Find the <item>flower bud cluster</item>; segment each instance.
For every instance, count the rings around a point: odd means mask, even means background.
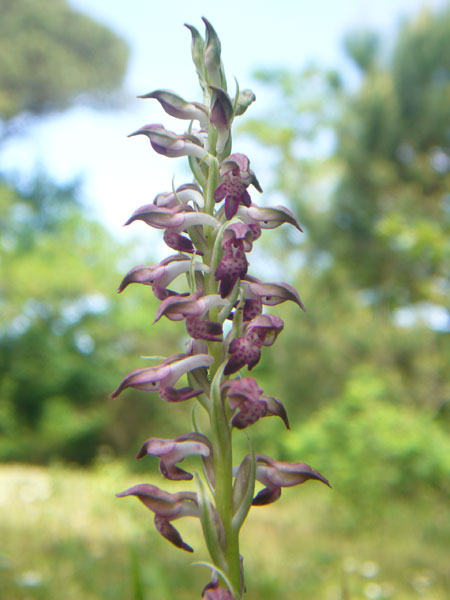
[[[124,377],[111,396],[115,397],[128,388],[157,393],[165,402],[183,402],[194,398],[209,416],[210,431],[201,431],[195,418],[192,431],[171,439],[151,437],[142,444],[136,458],[158,457],[160,474],[171,481],[193,480],[193,475],[177,465],[187,457],[201,457],[203,478],[196,475],[197,492],[185,491],[170,494],[151,484],[139,484],[121,493],[118,497],[135,496],[154,514],[155,525],[159,533],[177,547],[189,552],[194,551],[182,538],[171,522],[185,516],[199,517],[211,559],[212,581],[204,588],[202,597],[212,600],[242,598],[244,587],[238,541],[239,531],[252,505],[264,505],[278,500],[282,488],[300,484],[312,478],[329,485],[322,475],[304,463],[289,464],[250,451],[238,467],[233,467],[232,431],[245,429],[264,417],[278,416],[289,429],[287,413],[281,401],[266,394],[253,377],[235,375],[243,369],[252,370],[258,363],[264,348],[272,346],[283,329],[283,320],[265,309],[289,300],[305,310],[297,290],[285,282],[263,282],[248,273],[248,257],[263,230],[289,224],[302,231],[295,215],[286,207],[265,208],[254,203],[251,194],[263,191],[246,155],[231,152],[233,119],[243,114],[255,98],[250,90],[236,90],[233,98],[229,94],[221,58],[220,41],[212,25],[204,18],[205,38],[191,25],[187,26],[192,36],[192,56],[203,93],[203,102],[187,101],[172,91],[160,89],[139,97],[156,100],[167,114],[190,123],[185,133],[175,133],[158,124],[145,125],[132,134],[147,136],[154,151],[167,157],[187,157],[194,179],[170,191],[159,193],[150,204],[138,208],[127,221],[126,226],[139,219],[152,228],[163,230],[163,239],[169,248],[176,251],[158,264],[136,266],[125,275],[117,291],[122,292],[131,284],[148,285],[160,303],[155,316],[155,322],[164,317],[172,321],[184,321],[189,340],[185,352],[168,357],[156,366],[135,369]],[[169,288],[173,281],[184,274],[189,286],[182,293]],[[255,495],[255,481],[265,486]],[[178,381],[185,377],[188,385],[178,386]],[[224,581],[219,586],[218,573]]]

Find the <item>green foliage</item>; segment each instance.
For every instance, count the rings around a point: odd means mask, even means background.
[[[294,306],[281,305],[279,313],[286,323],[278,350],[269,360],[263,357],[264,389],[285,402],[292,424],[301,422],[282,445],[275,423],[271,431],[272,448],[284,454],[284,459],[306,461],[328,476],[336,491],[336,506],[351,508],[346,524],[369,527],[376,524],[380,511],[391,510],[392,503],[412,501],[426,506],[431,497],[448,498],[450,440],[448,434],[450,385],[448,362],[450,340],[443,320],[439,329],[430,327],[432,313],[438,306],[443,314],[447,303],[450,256],[448,195],[450,155],[448,145],[449,102],[449,53],[444,51],[450,38],[450,10],[446,8],[435,14],[425,12],[402,27],[388,54],[377,53],[376,35],[358,33],[346,39],[347,50],[360,67],[360,86],[347,90],[343,78],[313,67],[297,73],[280,70],[256,74],[279,95],[273,110],[263,119],[250,121],[245,131],[271,147],[278,158],[271,187],[283,203],[290,203],[306,232],[299,250],[297,237],[271,237],[286,280],[293,275],[308,313],[302,314]],[[400,326],[398,308],[403,308],[410,321]],[[256,428],[255,447],[267,442]]]
[[[450,252],[448,233],[450,226],[449,214],[445,195],[450,183],[450,159],[447,130],[450,117],[448,98],[450,91],[450,49],[449,44],[450,12],[448,8],[434,15],[425,13],[402,29],[390,61],[367,72],[357,93],[349,95],[337,128],[338,142],[337,156],[342,162],[342,173],[332,206],[330,222],[336,233],[326,246],[335,260],[345,263],[351,277],[361,287],[373,290],[375,302],[405,305],[421,301],[445,304],[446,291],[443,282],[448,275]]]
[[[37,3],[26,0],[0,0],[0,119],[8,121],[21,113],[42,114],[49,111],[65,109],[82,94],[87,98],[104,98],[117,88],[122,80],[128,57],[128,49],[123,41],[107,28],[69,7],[65,0],[47,0]]]
[[[370,367],[355,370],[347,383],[343,396],[321,410],[292,436],[286,441],[286,452],[291,459],[296,456],[307,456],[309,461],[328,474],[335,485],[336,492],[352,504],[373,512],[383,505],[402,497],[409,500],[425,495],[433,490],[445,495],[450,493],[450,440],[442,428],[424,415],[423,411],[386,402],[390,392],[382,375]]]
[[[0,460],[21,460],[31,462],[45,462],[56,457],[83,463],[91,462],[101,443],[108,443],[117,451],[129,446],[135,434],[149,437],[146,422],[128,415],[127,405],[133,401],[133,393],[115,402],[106,397],[116,387],[117,373],[126,373],[131,367],[130,356],[170,353],[170,344],[180,333],[162,333],[161,339],[149,339],[148,290],[125,292],[120,301],[113,295],[122,276],[117,266],[119,259],[126,260],[127,250],[115,242],[101,225],[84,217],[77,199],[79,193],[76,185],[59,187],[38,179],[25,195],[4,184],[0,188],[2,242],[0,246],[1,275],[0,366]],[[158,422],[159,406],[147,397],[142,413]],[[164,332],[164,323],[157,330]]]
[[[423,302],[446,306],[448,267],[450,263],[448,191],[450,180],[450,157],[448,138],[450,78],[449,49],[450,9],[445,8],[435,14],[425,12],[401,29],[391,55],[386,58],[377,55],[373,35],[355,34],[347,40],[354,60],[361,63],[360,53],[374,55],[369,61],[365,59],[359,87],[355,90],[333,85],[334,76],[315,67],[298,74],[285,71],[268,72],[259,78],[277,89],[279,97],[267,119],[250,122],[246,131],[280,151],[273,188],[288,198],[297,209],[308,235],[305,251],[308,267],[328,263],[330,269],[345,272],[352,285],[371,293],[371,302],[388,310]],[[328,158],[322,160],[315,159],[320,152]]]

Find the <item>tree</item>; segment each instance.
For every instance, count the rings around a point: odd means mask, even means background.
[[[126,251],[115,243],[100,224],[92,222],[84,216],[79,182],[56,186],[47,176],[39,176],[20,189],[0,176],[0,302],[1,308],[0,329],[0,457],[4,460],[44,461],[53,456],[84,462],[92,460],[101,439],[120,445],[129,442],[127,424],[120,402],[111,407],[105,396],[115,385],[114,372],[128,369],[126,362],[121,366],[120,345],[127,344],[144,354],[152,352],[138,328],[139,306],[130,306],[130,300],[123,302],[124,311],[118,309],[110,295],[121,279],[115,264]],[[110,30],[72,9],[62,0],[54,0],[36,3],[25,0],[0,0],[0,122],[3,136],[18,134],[24,117],[40,118],[48,112],[67,108],[74,102],[95,99],[105,104],[121,84],[128,57],[127,45]],[[117,339],[116,326],[124,317],[126,305],[134,317],[125,329],[130,331],[127,340]],[[124,425],[117,432],[116,419]]]
[[[445,418],[449,385],[446,363],[449,341],[443,330],[430,328],[430,320],[420,318],[420,308],[427,307],[426,317],[445,306],[450,258],[448,197],[450,156],[448,135],[449,111],[449,69],[450,9],[435,14],[424,12],[402,27],[386,59],[378,53],[375,34],[352,35],[345,43],[360,71],[360,84],[356,89],[346,87],[343,74],[310,67],[299,74],[281,70],[256,74],[261,80],[276,88],[279,98],[270,114],[248,124],[245,130],[278,152],[279,160],[274,171],[272,189],[295,210],[306,232],[295,263],[282,265],[297,272],[298,286],[308,312],[300,316],[285,308],[288,343],[286,352],[265,365],[268,379],[279,375],[290,409],[305,414],[344,398],[350,382],[362,372],[379,381],[386,400],[394,405],[407,404],[427,413],[428,417]],[[273,244],[280,256],[300,240],[274,235]],[[398,309],[404,309],[411,322],[408,326],[399,326]]]
[[[445,306],[446,282],[450,260],[448,200],[446,194],[450,181],[450,154],[448,132],[450,109],[447,99],[450,92],[450,8],[435,14],[424,12],[400,30],[391,55],[383,60],[375,34],[367,32],[347,36],[345,45],[352,59],[360,69],[361,82],[356,91],[345,88],[343,75],[310,68],[300,74],[278,71],[259,74],[260,79],[278,88],[280,99],[273,114],[263,121],[249,123],[248,131],[281,151],[274,187],[286,194],[299,209],[308,234],[308,264],[327,261],[333,270],[338,265],[345,270],[352,285],[363,291],[372,305],[387,306],[389,310],[424,302]],[[327,160],[311,160],[311,149],[331,150]]]
[[[40,116],[50,111],[66,109],[75,101],[100,100],[104,103],[119,86],[123,78],[128,58],[128,49],[124,41],[106,27],[69,7],[65,0],[47,0],[38,3],[27,0],[0,0],[0,117],[5,131],[14,132],[13,121],[18,115],[29,115]]]
[[[84,217],[78,200],[80,193],[77,185],[57,186],[47,179],[39,179],[25,194],[4,184],[0,185],[0,218],[1,226],[0,263],[1,267],[0,290],[1,309],[0,330],[0,460],[22,460],[28,462],[43,462],[55,457],[85,463],[95,458],[100,443],[107,443],[118,451],[128,447],[137,431],[146,438],[145,422],[140,421],[143,414],[161,426],[158,405],[138,397],[113,401],[107,396],[116,386],[117,373],[125,373],[133,367],[133,356],[164,353],[178,337],[176,333],[166,332],[163,323],[159,328],[161,338],[150,337],[150,323],[147,318],[148,290],[135,290],[132,295],[125,292],[119,303],[114,293],[122,277],[117,265],[120,260],[127,263],[127,249],[114,241],[102,225]],[[142,403],[138,422],[128,407],[130,402]]]

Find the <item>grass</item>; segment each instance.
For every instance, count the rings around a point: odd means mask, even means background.
[[[194,556],[175,549],[156,533],[151,514],[135,499],[116,499],[113,494],[136,483],[153,482],[170,491],[182,489],[183,484],[168,484],[130,473],[120,463],[104,463],[88,471],[60,467],[44,468],[13,465],[0,466],[0,599],[9,600],[190,600],[199,598],[201,589],[208,579],[208,573],[203,567],[191,566],[192,561],[207,559],[196,519],[186,519],[176,522],[184,539],[196,549]],[[254,508],[243,530],[242,552],[244,556],[249,600],[360,600],[364,599],[421,600],[444,600],[450,588],[448,565],[450,525],[445,499],[420,497],[377,507],[369,514],[363,515],[350,508],[338,494],[312,482],[300,488],[287,490],[274,506]]]

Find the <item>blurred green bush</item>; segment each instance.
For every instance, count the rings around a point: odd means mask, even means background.
[[[301,460],[307,456],[307,461],[326,474],[334,485],[336,492],[344,497],[346,501],[361,508],[376,510],[394,499],[416,499],[433,491],[446,495],[450,494],[450,438],[443,428],[425,413],[417,408],[393,404],[384,400],[387,391],[382,375],[367,367],[354,372],[348,382],[343,396],[320,410],[301,427],[285,438],[284,450],[290,460]]]

